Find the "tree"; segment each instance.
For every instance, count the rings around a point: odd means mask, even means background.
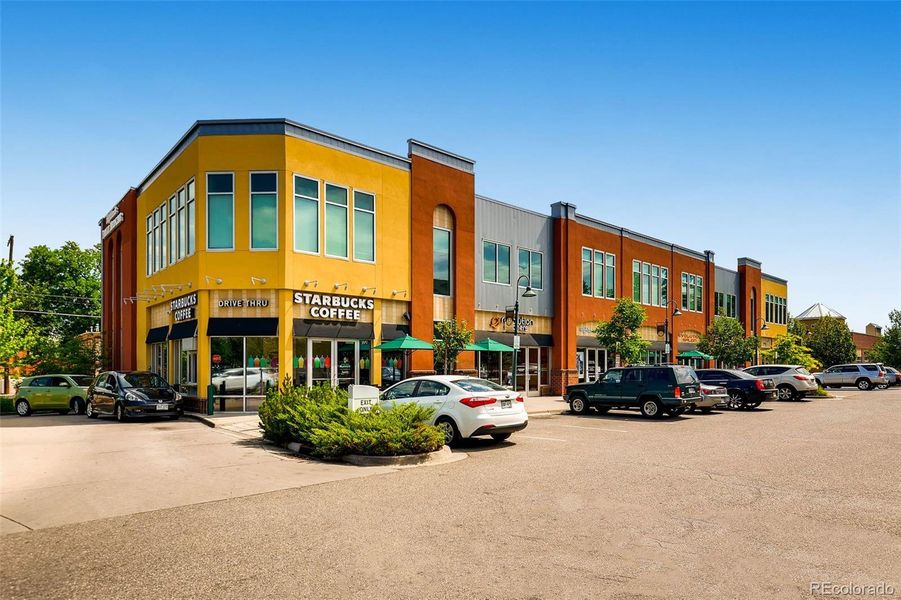
[[[901,370],[901,310],[896,309],[889,312],[889,319],[891,324],[883,330],[883,335],[875,344],[871,352],[871,358],[876,361],[895,368]]]
[[[637,364],[643,362],[644,354],[650,345],[648,341],[642,339],[637,332],[646,318],[646,311],[631,299],[623,297],[618,300],[614,308],[613,315],[609,321],[599,323],[595,329],[596,337],[601,345],[619,355],[624,364]]]
[[[21,301],[13,294],[17,286],[16,276],[10,264],[5,262],[0,262],[0,364],[3,368],[3,374],[6,390],[9,390],[9,374],[12,369],[27,364],[30,358],[29,350],[38,340],[38,333],[28,320],[19,316],[14,311],[20,309]]]
[[[435,331],[433,345],[436,369],[446,374],[455,370],[458,355],[472,342],[472,333],[466,326],[466,321],[459,322],[455,319],[447,321],[439,321],[435,323]]]
[[[16,294],[29,310],[43,312],[82,315],[99,315],[101,310],[100,251],[99,244],[83,250],[76,242],[68,241],[61,248],[51,249],[44,245],[33,246],[20,264],[21,273]],[[24,316],[46,335],[57,340],[66,340],[91,329],[98,321],[92,318],[30,313]]]
[[[715,319],[699,342],[698,347],[701,352],[712,356],[723,365],[731,367],[742,365],[753,358],[757,347],[758,341],[756,337],[745,338],[743,325],[735,318],[719,316]]]
[[[767,363],[800,365],[804,367],[809,371],[818,370],[821,366],[816,359],[812,357],[810,349],[804,345],[801,337],[791,333],[777,336],[771,349],[762,354],[763,360]]]
[[[818,320],[811,325],[806,341],[813,357],[824,367],[855,361],[855,348],[850,330],[844,320],[833,317],[827,316]]]

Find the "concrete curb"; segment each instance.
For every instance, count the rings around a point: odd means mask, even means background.
[[[203,424],[214,429],[216,426],[215,420],[207,418],[208,417],[195,413],[186,412],[182,414],[186,418],[198,421]]]
[[[469,456],[464,453],[454,454],[447,445],[437,451],[425,454],[392,456],[380,456],[346,455],[340,460],[358,466],[399,467],[408,467],[443,464],[461,460]]]

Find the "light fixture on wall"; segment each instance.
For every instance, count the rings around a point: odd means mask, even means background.
[[[346,291],[348,284],[349,283],[345,282],[343,283],[335,283],[334,286],[334,290],[337,290],[343,287]]]
[[[409,312],[410,311],[405,311],[402,315],[402,316],[406,321],[410,321],[411,320],[411,316]]]
[[[376,289],[376,287],[363,287],[362,289],[362,293],[365,294],[370,291],[374,293],[375,293]]]
[[[212,280],[213,281],[217,284],[215,285],[220,285],[223,283],[223,279],[218,277],[214,278],[210,276],[205,276],[205,279],[208,286]]]
[[[307,287],[311,286],[314,287],[318,287],[318,280],[305,280],[303,283],[303,287]]]
[[[406,297],[407,291],[408,290],[392,290],[392,296],[395,296],[402,295]]]
[[[263,277],[259,277],[251,276],[250,278],[252,286],[253,285],[258,285],[256,284],[264,285],[268,282],[267,278]]]

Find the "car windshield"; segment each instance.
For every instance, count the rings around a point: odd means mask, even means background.
[[[90,386],[93,380],[93,378],[89,376],[79,375],[70,376],[77,386]]]
[[[168,387],[167,382],[159,376],[151,373],[131,373],[122,376],[123,387],[128,388],[164,388]]]
[[[487,380],[475,378],[463,379],[453,381],[453,383],[466,391],[471,392],[506,391],[506,388]]]
[[[686,366],[675,366],[672,367],[675,374],[677,383],[684,384],[695,383],[699,383],[698,377],[693,368]]]

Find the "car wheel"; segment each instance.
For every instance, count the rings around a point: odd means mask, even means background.
[[[15,406],[17,414],[23,417],[32,415],[32,410],[28,402],[23,399],[17,401]]]
[[[875,387],[878,389],[883,390],[888,388],[890,386],[887,384],[879,384]]]
[[[864,378],[857,379],[856,386],[857,388],[863,391],[869,390],[872,386],[869,380]]]
[[[659,417],[663,412],[661,403],[655,399],[644,399],[641,403],[640,408],[642,416],[649,418]]]
[[[728,407],[733,410],[739,409],[743,407],[745,402],[744,396],[741,392],[737,391],[729,391],[729,398]]]
[[[91,401],[88,401],[85,407],[85,415],[89,418],[97,418],[98,414],[95,412],[93,404]]]
[[[760,406],[761,405],[761,401],[757,401],[757,402],[748,403],[747,406],[749,410],[754,409]]]
[[[778,400],[782,401],[786,401],[795,399],[796,392],[792,386],[785,384],[783,384],[777,387],[777,396]]]
[[[460,442],[460,435],[456,425],[453,420],[447,417],[442,417],[437,420],[435,424],[444,434],[445,440],[445,444],[450,446]]]
[[[507,440],[512,434],[510,433],[501,433],[497,434],[491,434],[491,436],[495,441],[499,442]]]
[[[124,408],[121,403],[117,403],[115,409],[115,417],[118,422],[122,423],[127,421],[127,416],[125,412]]]
[[[73,414],[79,415],[84,414],[85,410],[85,403],[83,399],[79,398],[74,398],[71,402],[71,410],[75,413]]]
[[[583,415],[588,414],[590,406],[585,397],[581,395],[576,395],[570,399],[570,409],[574,414]]]

